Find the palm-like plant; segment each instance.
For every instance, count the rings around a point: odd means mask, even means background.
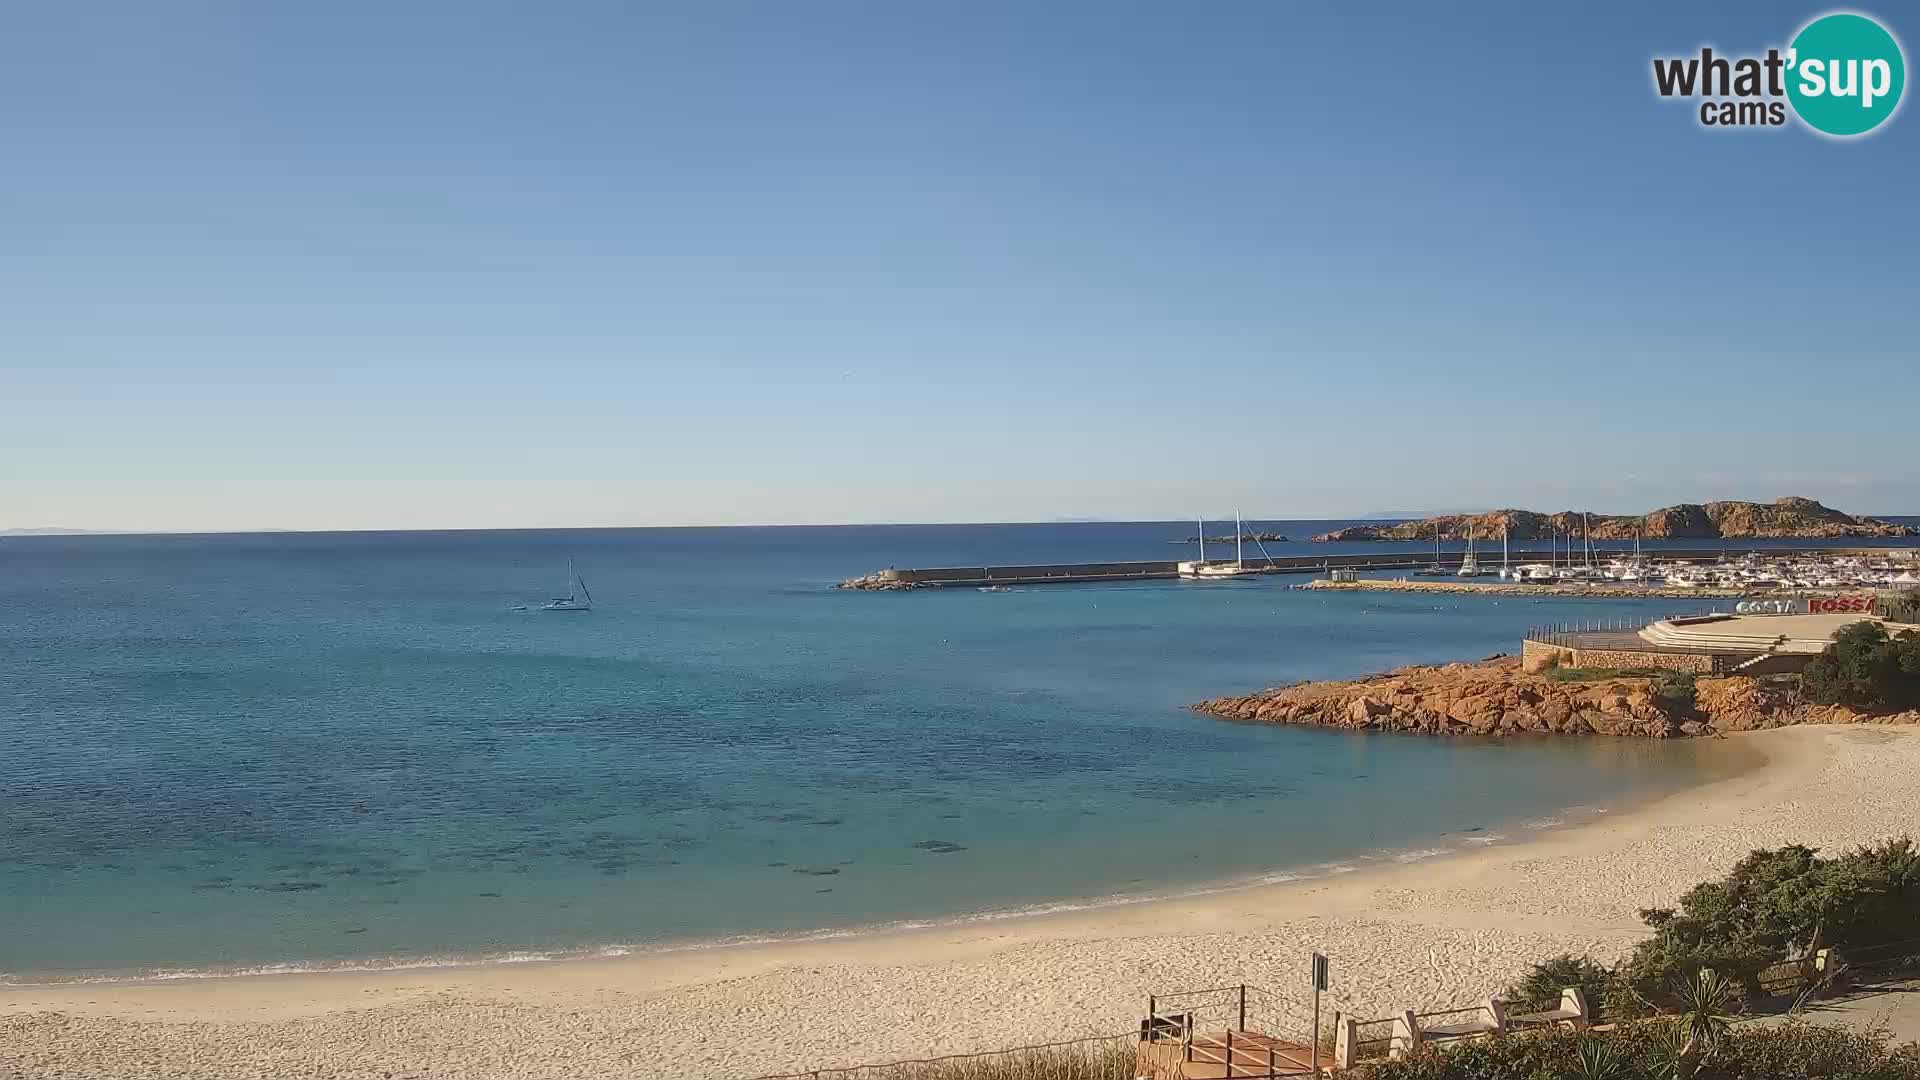
[[[1618,1050],[1606,1040],[1589,1035],[1581,1038],[1577,1047],[1574,1071],[1574,1077],[1578,1080],[1624,1080],[1627,1074],[1627,1062]]]
[[[1701,969],[1693,981],[1674,987],[1679,1010],[1668,1022],[1664,1057],[1676,1080],[1689,1080],[1723,1043],[1734,1019],[1731,1013],[1733,995],[1731,982],[1710,969]]]

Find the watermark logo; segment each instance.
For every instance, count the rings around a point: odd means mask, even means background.
[[[1763,56],[1720,56],[1707,46],[1697,56],[1653,58],[1654,87],[1661,98],[1699,98],[1698,121],[1704,127],[1781,127],[1791,114],[1816,131],[1832,137],[1855,137],[1877,129],[1897,112],[1905,85],[1905,57],[1898,41],[1883,25],[1866,15],[1840,11],[1818,17],[1799,30],[1786,48],[1769,48]]]

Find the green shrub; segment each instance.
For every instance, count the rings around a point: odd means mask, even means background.
[[[1655,679],[1653,690],[1654,696],[1668,712],[1678,715],[1690,715],[1696,712],[1697,698],[1697,687],[1696,676],[1689,672],[1666,670]]]
[[[1889,636],[1882,625],[1872,622],[1860,622],[1841,628],[1822,654],[1810,660],[1802,675],[1803,688],[1809,700],[1821,704],[1840,704],[1864,710],[1901,709],[1920,706],[1920,633],[1904,630],[1897,638]]]
[[[1700,1080],[1806,1080],[1811,1076],[1836,1080],[1920,1080],[1920,1055],[1911,1047],[1894,1047],[1884,1033],[1792,1023],[1772,1026],[1740,1025],[1726,1032],[1711,1052],[1695,1056],[1685,1051],[1684,1028],[1670,1019],[1660,1019],[1624,1025],[1608,1033],[1545,1032],[1457,1044],[1443,1051],[1369,1065],[1371,1080],[1670,1080],[1681,1075]]]
[[[1876,599],[1875,612],[1882,617],[1896,622],[1907,623],[1920,623],[1920,587],[1906,589],[1894,594],[1881,596]]]
[[[1799,845],[1751,852],[1724,880],[1699,884],[1682,896],[1679,909],[1644,909],[1641,917],[1657,934],[1638,945],[1620,975],[1641,996],[1662,1007],[1674,1006],[1678,992],[1707,968],[1737,979],[1751,996],[1761,993],[1758,976],[1763,967],[1828,946],[1845,952],[1920,936],[1920,855],[1911,840],[1902,838],[1822,860],[1814,849]]]
[[[1620,678],[1645,678],[1657,676],[1660,672],[1654,668],[1596,668],[1555,666],[1541,672],[1547,679],[1559,682],[1579,682],[1602,681]]]
[[[1608,998],[1613,976],[1607,968],[1587,955],[1575,956],[1569,953],[1536,964],[1518,980],[1507,988],[1503,997],[1511,1003],[1544,1008],[1556,1006],[1565,987],[1579,986],[1591,1007],[1600,1007]]]

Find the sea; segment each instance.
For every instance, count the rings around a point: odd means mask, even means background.
[[[16,983],[546,959],[980,919],[1326,875],[1508,842],[1678,791],[1733,767],[1710,743],[1588,739],[1438,739],[1233,724],[1190,712],[1193,701],[1303,679],[1355,676],[1404,664],[1513,653],[1529,624],[1664,614],[1681,602],[1303,592],[1292,577],[874,593],[834,590],[838,580],[884,567],[1176,558],[1194,525],[1158,523],[0,537],[0,980]],[[1388,549],[1303,542],[1339,522],[1248,522],[1293,538],[1265,546],[1273,555]],[[541,613],[537,604],[564,591],[571,558],[596,601],[592,612]]]

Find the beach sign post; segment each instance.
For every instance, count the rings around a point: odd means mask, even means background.
[[[1317,1079],[1320,1075],[1320,1038],[1321,993],[1329,987],[1329,960],[1325,954],[1314,951],[1311,955],[1311,979],[1313,994],[1313,1028],[1311,1052],[1313,1076]]]

